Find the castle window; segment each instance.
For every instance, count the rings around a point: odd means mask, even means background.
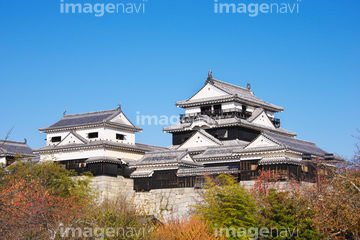
[[[52,137],[51,140],[51,142],[60,142],[61,140],[61,136],[55,136],[57,137]]]
[[[88,133],[88,138],[97,138],[98,136],[98,132],[91,132],[93,133]]]
[[[116,134],[116,139],[119,140],[124,140],[125,136],[122,134]]]
[[[221,104],[219,105],[215,105],[213,106],[215,114],[216,113],[220,113],[221,111]]]
[[[243,105],[242,106],[242,111],[245,112],[246,112],[247,108],[247,106]]]
[[[201,107],[201,114],[209,114],[211,111],[211,106],[203,106],[205,107]]]

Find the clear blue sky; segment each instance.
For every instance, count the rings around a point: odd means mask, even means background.
[[[339,0],[319,1],[302,0],[299,4],[299,13],[286,14],[264,13],[252,18],[246,14],[214,14],[214,1],[208,0],[133,0],[128,3],[145,4],[145,13],[122,14],[106,13],[101,17],[96,17],[92,14],[72,14],[60,13],[60,0],[0,0],[0,138],[4,138],[8,130],[14,126],[10,139],[21,142],[26,137],[30,147],[37,148],[45,145],[45,134],[39,133],[38,129],[52,124],[61,118],[64,110],[69,114],[112,109],[120,102],[125,113],[132,122],[136,124],[136,112],[148,115],[176,115],[185,111],[174,106],[175,102],[189,98],[201,87],[206,79],[208,70],[212,69],[215,78],[244,87],[250,82],[255,95],[271,103],[284,107],[285,111],[275,116],[281,119],[282,127],[297,132],[298,138],[314,142],[325,150],[343,156],[353,156],[356,140],[352,136],[360,126],[359,96],[360,84],[360,0]],[[171,135],[162,132],[162,126],[141,126],[144,130],[136,136],[137,142],[165,146],[171,145]],[[291,0],[232,0],[228,1],[218,0],[223,3],[285,3],[291,5],[298,2]],[[122,1],[66,0],[63,3],[118,3]]]

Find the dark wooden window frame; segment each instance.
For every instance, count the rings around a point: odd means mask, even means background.
[[[98,138],[98,132],[90,132],[92,133],[88,133],[88,138]]]
[[[56,136],[51,138],[51,142],[61,142],[61,136]]]

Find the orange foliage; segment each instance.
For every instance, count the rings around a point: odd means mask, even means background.
[[[198,219],[193,217],[189,219],[181,219],[177,218],[167,222],[163,225],[159,226],[154,232],[153,239],[160,240],[181,240],[185,239],[190,240],[205,240],[222,239],[226,238],[219,238],[215,237],[214,232],[207,221]]]
[[[0,194],[0,234],[7,239],[36,237],[34,238],[54,238],[61,224],[70,224],[80,215],[85,205],[85,201],[76,196],[69,196],[65,198],[52,194],[50,190],[41,185],[37,180],[31,180],[27,181],[20,177],[18,177],[6,185],[2,190]]]

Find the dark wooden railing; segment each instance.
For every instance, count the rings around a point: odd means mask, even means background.
[[[241,109],[232,108],[232,109],[213,110],[203,111],[198,113],[184,114],[180,114],[180,121],[181,123],[188,122],[192,122],[198,117],[201,115],[205,115],[217,118],[225,118],[234,117],[236,116],[240,118],[245,119],[249,118],[251,115],[251,113],[247,112],[245,112]]]

